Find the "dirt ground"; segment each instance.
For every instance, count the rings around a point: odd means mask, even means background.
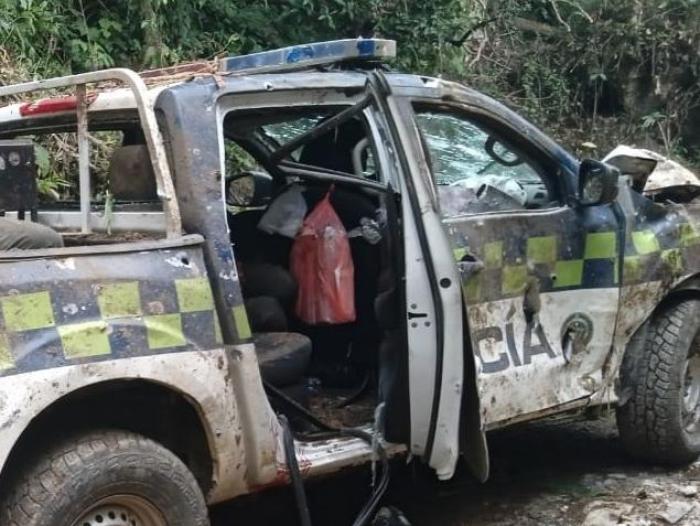
[[[598,421],[532,424],[495,433],[491,437],[491,479],[484,485],[475,484],[465,474],[447,483],[436,483],[421,469],[398,461],[392,472],[392,485],[384,502],[400,508],[414,526],[438,525],[443,526],[605,526],[700,525],[700,462],[679,470],[660,469],[635,463],[624,455],[617,439],[613,416]],[[308,493],[315,526],[348,526],[368,493],[369,471],[364,469],[309,484]],[[295,507],[289,489],[285,489],[243,499],[214,509],[212,517],[215,526],[255,525],[260,526],[292,526],[297,524]]]

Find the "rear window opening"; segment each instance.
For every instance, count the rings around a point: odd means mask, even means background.
[[[47,226],[60,234],[65,246],[108,244],[165,238],[165,222],[162,203],[157,195],[155,178],[148,149],[138,119],[134,118],[115,125],[88,128],[90,195],[89,233],[84,231],[80,202],[81,190],[79,172],[80,155],[77,130],[68,126],[23,130],[9,138],[6,132],[0,141],[0,155],[6,162],[0,162],[0,175],[7,180],[25,181],[21,186],[6,184],[0,188],[0,210],[6,219],[31,221]],[[14,145],[21,145],[23,161],[19,166],[12,166],[9,160],[16,155]]]

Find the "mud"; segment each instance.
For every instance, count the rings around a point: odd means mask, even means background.
[[[347,398],[347,391],[343,391],[343,394],[337,394],[331,391],[327,391],[314,396],[310,397],[309,402],[310,411],[324,422],[329,425],[336,428],[341,428],[365,426],[373,422],[376,404],[374,396],[370,397],[364,397],[351,404],[343,405]]]
[[[571,423],[553,422],[526,425],[491,434],[492,454],[492,477],[484,486],[473,482],[463,473],[448,483],[437,483],[420,467],[397,461],[392,472],[392,485],[384,502],[401,508],[414,526],[438,525],[443,526],[606,526],[611,525],[646,526],[665,525],[694,526],[700,524],[700,461],[683,469],[663,469],[636,463],[625,456],[617,439],[613,416],[601,420]],[[309,484],[308,492],[315,525],[348,526],[368,493],[369,472],[365,468]],[[295,507],[289,489],[284,488],[215,508],[212,512],[213,526],[233,526],[239,524],[290,526],[298,524]]]

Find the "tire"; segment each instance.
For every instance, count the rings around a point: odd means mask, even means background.
[[[648,325],[645,338],[637,345],[630,345],[624,358],[621,370],[622,392],[630,397],[617,408],[617,422],[621,440],[626,450],[636,458],[658,464],[678,466],[692,462],[700,456],[700,299],[684,299],[668,306],[654,316]]]
[[[195,479],[186,466],[172,453],[157,443],[142,436],[124,431],[107,430],[89,432],[60,442],[27,458],[32,459],[16,480],[0,509],[0,525],[9,526],[209,526],[208,513],[202,493]]]

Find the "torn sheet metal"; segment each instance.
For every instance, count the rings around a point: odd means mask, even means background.
[[[604,384],[611,387],[619,372],[619,366],[628,344],[635,332],[652,314],[663,298],[673,291],[700,274],[700,201],[696,200],[687,204],[657,203],[641,195],[631,188],[623,185],[620,189],[618,201],[625,217],[625,241],[622,265],[622,277],[619,313],[612,352],[604,372]],[[610,393],[599,393],[604,397]]]
[[[700,195],[700,178],[694,173],[676,161],[652,151],[620,145],[608,154],[603,160],[608,163],[619,168],[623,176],[629,176],[632,180],[634,189],[650,197],[668,198],[677,202],[687,202]]]

